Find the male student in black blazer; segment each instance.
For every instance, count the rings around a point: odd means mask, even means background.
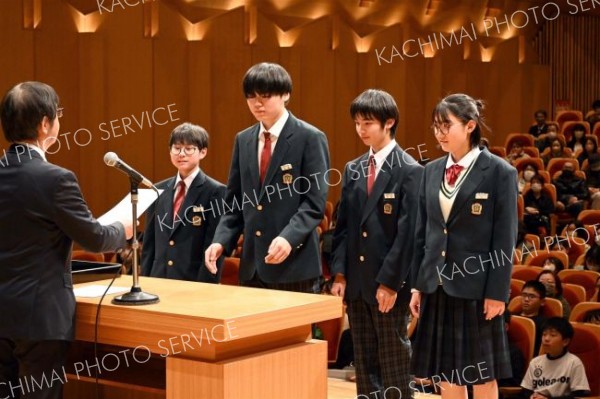
[[[243,79],[243,88],[250,111],[259,122],[236,135],[223,214],[211,245],[205,253],[206,266],[213,274],[217,270],[215,260],[224,253],[230,253],[235,247],[240,234],[245,235],[240,264],[240,283],[247,286],[304,292],[316,292],[321,271],[319,240],[316,229],[324,215],[328,186],[326,181],[329,164],[329,156],[326,136],[316,128],[292,115],[286,108],[292,89],[292,81],[286,70],[278,64],[260,63],[250,68]]]
[[[47,162],[45,151],[56,142],[59,131],[62,109],[58,107],[59,99],[52,87],[39,82],[24,82],[13,87],[5,96],[0,106],[0,117],[5,138],[12,144],[0,162],[0,310],[2,320],[0,324],[0,398],[11,398],[25,395],[29,398],[62,398],[63,368],[69,341],[74,338],[75,301],[71,275],[70,261],[73,239],[88,250],[96,252],[116,250],[126,245],[126,236],[132,237],[132,221],[103,226],[94,219],[83,198],[75,175],[70,171]]]
[[[211,244],[216,227],[221,216],[214,206],[224,199],[226,186],[206,175],[199,166],[200,161],[206,156],[210,137],[204,128],[190,123],[183,123],[175,128],[170,135],[169,146],[171,161],[178,171],[177,175],[157,184],[157,188],[165,190],[147,212],[148,219],[144,235],[142,257],[142,275],[183,280],[216,283],[220,281],[223,257],[219,258],[217,265],[218,273],[212,274],[204,266],[204,251]]]
[[[351,105],[350,112],[361,140],[369,147],[369,151],[346,165],[343,177],[343,186],[334,238],[334,260],[330,269],[335,278],[331,293],[345,297],[354,347],[358,395],[392,398],[411,398],[412,394],[409,385],[411,378],[409,374],[410,344],[407,336],[409,287],[406,283],[410,270],[418,190],[423,168],[395,142],[395,136],[399,115],[394,98],[385,91],[369,89],[358,96]]]

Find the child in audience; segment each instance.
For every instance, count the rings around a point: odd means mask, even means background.
[[[560,317],[554,317],[547,320],[543,327],[543,348],[546,354],[536,357],[531,361],[521,385],[523,389],[522,398],[539,399],[545,399],[571,398],[589,395],[590,390],[584,367],[580,359],[568,351],[568,347],[574,335],[574,329],[568,321]]]
[[[538,281],[534,280],[527,281],[521,290],[522,304],[522,310],[520,315],[531,319],[534,323],[536,327],[536,333],[534,349],[534,354],[538,354],[541,342],[542,332],[541,328],[546,320],[546,317],[541,314],[542,307],[545,305],[546,290],[544,285]]]

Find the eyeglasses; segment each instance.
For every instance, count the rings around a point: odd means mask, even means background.
[[[171,146],[170,149],[170,153],[174,155],[180,155],[182,151],[183,151],[185,155],[190,156],[194,154],[198,149],[197,147],[181,147]]]
[[[63,116],[63,110],[64,108],[62,107],[58,107],[56,111],[56,115],[59,119],[60,118]]]
[[[434,122],[430,127],[431,130],[434,135],[438,133],[442,134],[444,136],[448,134],[450,129],[452,126],[462,124],[460,123],[452,123],[448,122],[442,123],[436,123]]]
[[[540,296],[533,294],[525,293],[521,293],[520,296],[524,299],[532,300],[533,299],[539,299],[540,297]]]

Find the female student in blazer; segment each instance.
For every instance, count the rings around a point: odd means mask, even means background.
[[[441,387],[442,398],[467,398],[466,385],[474,385],[474,399],[499,397],[496,380],[512,376],[507,340],[502,317],[508,299],[512,266],[511,257],[517,235],[517,172],[508,162],[479,147],[482,122],[482,103],[464,94],[453,94],[443,99],[433,111],[433,131],[441,147],[448,155],[430,163],[426,166],[419,193],[419,202],[412,273],[412,295],[410,305],[412,314],[419,318],[411,367],[415,376],[429,378]]]

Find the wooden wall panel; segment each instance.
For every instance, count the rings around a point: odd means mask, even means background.
[[[240,7],[203,21],[198,40],[188,41],[186,35],[188,24],[172,5],[162,2],[116,9],[99,17],[101,23],[94,33],[78,33],[71,8],[65,0],[44,0],[41,26],[33,30],[22,29],[21,1],[0,2],[0,35],[12,39],[0,41],[0,50],[12,56],[0,59],[0,89],[4,92],[19,81],[34,79],[47,81],[57,88],[65,109],[65,117],[61,121],[61,132],[74,132],[84,127],[94,133],[91,144],[51,156],[52,161],[74,170],[78,174],[84,194],[96,214],[104,211],[128,190],[127,178],[102,164],[102,156],[107,151],[113,151],[149,178],[158,181],[173,174],[166,147],[168,134],[178,124],[186,120],[204,126],[212,137],[209,152],[201,167],[208,173],[224,183],[227,179],[235,133],[255,123],[241,91],[242,76],[250,66],[261,61],[280,62],[290,73],[295,84],[289,107],[292,113],[325,131],[330,144],[332,167],[342,170],[346,162],[367,151],[356,134],[348,111],[350,103],[359,93],[370,87],[382,88],[393,94],[400,108],[400,120],[397,140],[404,147],[422,146],[424,157],[434,158],[440,154],[429,130],[431,110],[438,100],[451,92],[465,92],[484,99],[488,102],[487,118],[494,131],[493,144],[501,144],[508,132],[527,129],[534,109],[549,106],[551,66],[537,65],[529,42],[523,63],[519,63],[519,39],[515,37],[497,46],[491,62],[482,63],[478,41],[438,50],[433,58],[418,57],[379,64],[374,50],[388,46],[384,57],[389,58],[391,45],[400,47],[405,39],[423,37],[422,30],[413,28],[410,21],[369,34],[360,39],[340,17],[324,16],[312,22],[298,20],[296,26],[289,20],[285,32],[271,20],[274,16],[257,11],[255,20],[248,17],[249,8]],[[124,135],[122,118],[140,115],[174,103],[178,120],[159,127],[153,124]],[[154,7],[158,17],[155,37],[144,37],[145,7]],[[107,128],[112,120],[117,126],[115,137],[103,141],[107,134],[99,129],[101,123]],[[330,200],[337,200],[341,187],[331,187]],[[470,56],[465,60],[465,46],[470,46]],[[0,138],[3,149],[7,144]]]

